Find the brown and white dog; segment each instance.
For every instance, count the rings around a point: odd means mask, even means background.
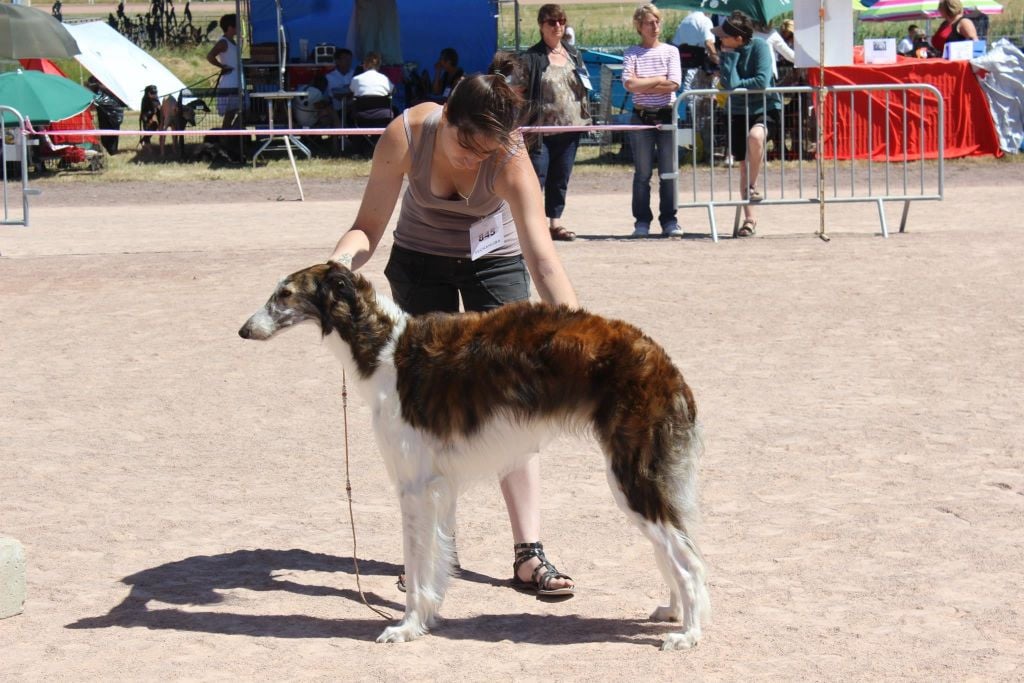
[[[264,340],[303,321],[314,321],[372,409],[376,439],[398,494],[402,513],[407,590],[405,619],[381,633],[378,642],[406,642],[425,634],[434,623],[449,581],[453,558],[452,533],[457,495],[474,479],[506,473],[535,453],[538,446],[566,429],[590,428],[602,447],[614,499],[654,546],[658,566],[669,587],[670,603],[653,610],[652,620],[682,622],[681,631],[668,634],[662,649],[680,649],[696,645],[711,611],[704,562],[691,534],[697,517],[697,469],[701,446],[693,394],[663,349],[634,326],[576,309],[526,302],[509,304],[488,313],[409,315],[357,273],[334,263],[311,266],[284,278],[266,304],[239,329],[242,338]]]

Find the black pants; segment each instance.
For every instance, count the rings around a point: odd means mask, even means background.
[[[431,255],[394,246],[385,271],[395,300],[403,310],[414,315],[432,312],[458,312],[460,294],[465,311],[485,311],[495,309],[506,303],[529,299],[529,276],[522,256],[483,258],[473,261],[468,258],[457,258]]]
[[[385,270],[394,299],[402,309],[415,316],[433,312],[458,312],[460,294],[466,311],[485,311],[499,308],[502,304],[529,299],[529,276],[522,256],[472,259],[437,256],[393,246],[390,258]]]

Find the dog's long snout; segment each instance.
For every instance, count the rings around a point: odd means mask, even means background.
[[[270,315],[264,310],[260,310],[249,318],[243,326],[238,331],[239,336],[245,339],[264,340],[269,339],[276,329],[276,325]]]

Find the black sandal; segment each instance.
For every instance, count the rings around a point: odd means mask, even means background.
[[[541,542],[534,543],[519,543],[514,546],[515,558],[511,583],[512,587],[520,591],[533,593],[540,597],[568,597],[574,595],[575,587],[568,587],[550,588],[551,582],[556,579],[573,580],[570,576],[558,571],[556,567],[546,559]],[[541,563],[534,569],[530,581],[525,581],[519,578],[518,571],[523,564],[536,556]]]

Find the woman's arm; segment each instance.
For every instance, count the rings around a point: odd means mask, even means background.
[[[328,260],[342,263],[354,270],[366,263],[374,252],[382,237],[396,205],[402,186],[404,176],[410,168],[410,150],[404,127],[403,116],[399,116],[389,124],[377,144],[374,153],[369,177],[354,224],[341,236]]]
[[[670,62],[666,74],[646,77],[639,77],[635,73],[637,58],[632,55],[624,60],[624,66],[622,76],[622,82],[625,89],[632,93],[648,93],[652,94],[673,93],[678,90],[682,77],[678,50],[675,50],[674,63]]]
[[[217,58],[219,55],[226,51],[227,47],[226,41],[222,40],[218,40],[210,50],[207,55],[207,61],[216,68],[223,70],[230,69],[220,62]]]
[[[739,73],[738,64],[740,53],[735,51],[725,52],[721,55],[721,77],[724,88],[728,90],[743,88],[754,90],[761,90],[770,87],[772,76],[772,54],[766,43],[753,44],[750,57],[754,72],[746,77]]]
[[[785,41],[777,31],[770,34],[768,41],[770,45],[776,53],[791,64],[795,62],[795,51]]]
[[[564,304],[575,308],[579,305],[575,292],[552,242],[543,206],[543,200],[534,170],[523,147],[503,168],[495,180],[495,192],[508,202],[511,209],[524,259],[542,300],[552,304]]]

